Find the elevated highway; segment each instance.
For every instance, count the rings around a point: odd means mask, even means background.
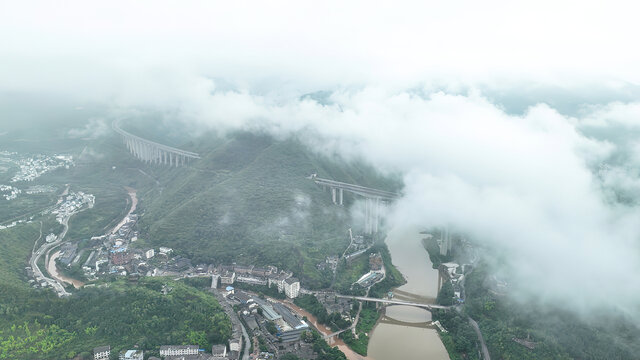
[[[118,121],[113,121],[112,126],[113,130],[121,136],[127,148],[135,157],[144,162],[174,166],[178,166],[183,165],[192,159],[198,159],[201,157],[196,153],[172,147],[148,140],[129,133],[121,129]]]
[[[386,204],[399,198],[400,194],[383,190],[327,179],[317,177],[314,173],[310,178],[317,184],[330,189],[333,203],[342,206],[344,202],[344,192],[346,191],[365,198],[364,218],[365,222],[364,227],[366,233],[369,234],[377,233],[380,222],[382,209]]]

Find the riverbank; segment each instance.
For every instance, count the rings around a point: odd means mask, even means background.
[[[368,358],[379,360],[398,358],[406,360],[421,360],[426,358],[436,360],[449,360],[449,355],[440,338],[436,329],[430,325],[431,319],[431,312],[422,309],[405,306],[389,306],[381,316],[370,334],[368,350]],[[395,299],[435,304],[438,291],[438,271],[433,269],[428,254],[422,245],[422,236],[417,229],[405,229],[391,230],[385,241],[394,264],[406,280],[405,284],[394,289],[393,294]]]
[[[48,264],[47,271],[55,280],[69,284],[72,284],[76,289],[80,289],[85,284],[79,280],[64,276],[64,275],[58,272],[56,264],[56,259],[60,256],[61,252],[57,250],[51,257]]]
[[[333,331],[322,324],[318,323],[317,318],[310,313],[289,301],[278,300],[274,299],[275,300],[285,304],[301,316],[303,316],[307,318],[310,324],[314,326],[323,336],[326,336],[333,333]],[[336,337],[335,341],[334,341],[329,345],[333,346],[337,346],[339,350],[344,353],[348,360],[374,360],[373,358],[365,356],[360,355],[355,352],[344,343],[340,338]]]

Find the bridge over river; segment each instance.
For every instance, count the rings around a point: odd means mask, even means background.
[[[455,306],[446,306],[414,302],[398,300],[388,299],[372,298],[370,297],[358,296],[336,295],[336,297],[350,299],[354,300],[380,303],[388,305],[400,305],[417,307],[422,308],[429,310],[438,309],[450,309]]]

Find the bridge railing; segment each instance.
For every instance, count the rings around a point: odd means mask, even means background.
[[[149,140],[135,135],[127,132],[119,127],[118,121],[117,120],[112,123],[112,127],[114,131],[124,137],[146,144],[150,145],[160,150],[161,150],[177,154],[186,157],[199,159],[200,157],[198,153],[188,151],[172,147]]]

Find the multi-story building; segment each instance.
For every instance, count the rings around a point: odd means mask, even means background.
[[[289,278],[284,281],[284,291],[287,297],[292,298],[296,298],[299,294],[300,288],[300,284],[299,279],[291,277],[293,278]]]
[[[150,259],[154,257],[155,255],[155,251],[154,249],[150,249],[146,251],[145,254],[146,259]]]
[[[110,346],[106,345],[108,346],[103,346],[97,347],[93,349],[94,356],[94,360],[108,360],[110,356]]]
[[[166,345],[160,347],[160,356],[171,356],[192,355],[197,355],[199,351],[199,345]]]
[[[268,285],[270,288],[273,284],[277,285],[278,291],[279,292],[284,292],[285,280],[293,276],[294,275],[290,272],[286,273],[288,272],[281,271],[281,273],[279,274],[274,273],[268,277]]]
[[[267,279],[265,278],[255,276],[245,275],[238,275],[236,279],[237,282],[248,283],[248,284],[257,285],[267,285]]]
[[[119,354],[119,360],[144,360],[144,354],[142,350],[122,350]]]
[[[213,345],[212,348],[212,356],[215,358],[226,358],[227,354],[227,352],[226,345],[222,344],[218,344],[220,345]]]
[[[242,347],[242,340],[240,336],[229,341],[230,351],[232,351],[239,352]]]
[[[222,284],[232,284],[235,282],[236,274],[235,272],[229,271],[224,271],[220,276],[220,280]]]

